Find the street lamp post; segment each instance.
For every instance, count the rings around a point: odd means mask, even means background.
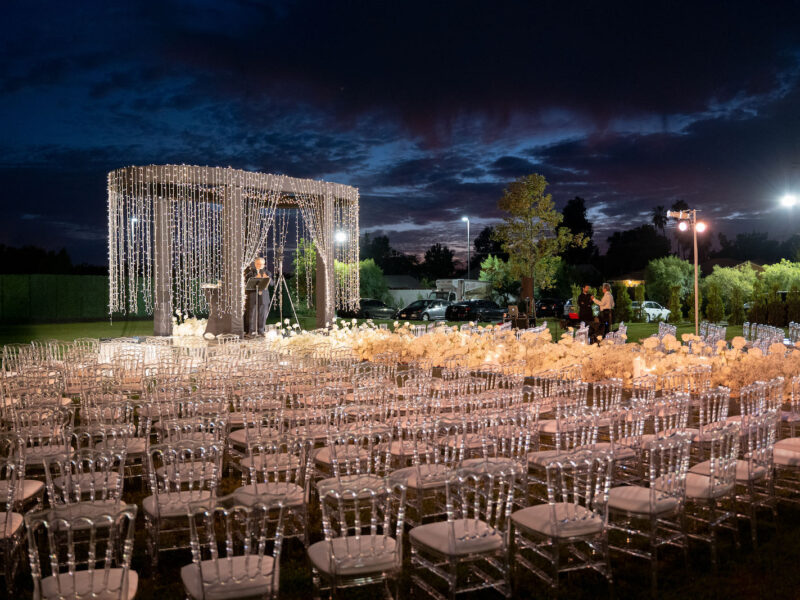
[[[470,267],[471,259],[470,236],[470,222],[468,217],[464,216],[461,220],[466,222],[467,228],[467,280],[471,279],[471,265]]]
[[[699,277],[698,256],[697,233],[703,233],[706,229],[706,223],[697,221],[696,209],[676,211],[668,211],[667,216],[679,220],[678,228],[682,231],[686,231],[690,226],[693,234],[694,276],[694,307],[695,335],[699,335]]]

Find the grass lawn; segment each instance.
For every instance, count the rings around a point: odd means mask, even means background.
[[[120,320],[115,321],[27,324],[16,325],[10,324],[0,324],[0,346],[9,343],[24,343],[39,339],[56,339],[69,341],[82,337],[103,338],[145,336],[153,334],[153,320]],[[657,331],[657,323],[629,323],[628,328],[628,340],[633,342],[649,336]],[[555,340],[559,339],[564,332],[557,322],[551,320],[547,322]],[[312,329],[316,327],[314,317],[300,316],[300,325],[305,329]],[[742,326],[729,326],[727,330],[728,339],[742,334]],[[694,325],[687,322],[678,326],[678,334],[694,332]],[[377,324],[387,323],[391,326],[394,320],[376,321]],[[450,325],[461,325],[461,322],[451,322]],[[412,323],[424,323],[420,321]]]

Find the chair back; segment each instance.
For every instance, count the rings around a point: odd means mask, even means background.
[[[608,518],[607,504],[612,474],[613,458],[609,453],[587,452],[574,453],[552,461],[546,465],[548,502],[551,509],[551,522],[555,524],[555,537],[560,537],[560,531],[566,532],[576,529],[576,525],[587,520],[599,520],[605,529]]]
[[[33,598],[68,598],[72,600],[95,600],[100,597],[125,599],[133,596],[134,590],[129,590],[129,575],[133,544],[137,506],[127,505],[122,508],[110,505],[107,512],[84,515],[75,515],[47,510],[25,515],[30,562],[34,586]],[[50,585],[44,590],[43,582],[45,578]]]
[[[507,546],[507,533],[508,521],[513,507],[515,470],[503,465],[496,468],[487,468],[483,466],[459,469],[448,478],[446,484],[446,509],[449,528],[448,534],[450,555],[456,555],[456,544],[478,544],[479,540],[497,536],[502,540],[502,552]]]
[[[726,387],[720,386],[719,387],[698,393],[692,395],[692,405],[696,407],[696,423],[698,428],[703,431],[713,424],[723,422],[728,417],[730,404],[730,389]]]
[[[685,503],[686,477],[689,466],[689,456],[691,441],[690,437],[681,432],[677,432],[665,437],[657,438],[645,444],[645,449],[649,455],[648,476],[650,496],[650,514],[656,514],[656,508],[659,502],[670,498],[674,500],[675,510]]]
[[[655,400],[652,406],[653,428],[656,437],[667,437],[686,428],[688,423],[690,408],[690,398],[688,393],[682,392],[670,393],[672,394],[663,395]]]
[[[51,506],[60,506],[74,504],[80,502],[104,502],[115,503],[121,500],[123,488],[124,467],[126,456],[124,451],[117,452],[100,449],[82,448],[67,456],[50,456],[45,459],[46,486]]]
[[[390,564],[395,571],[402,567],[402,552],[405,497],[406,489],[401,483],[387,484],[382,487],[358,488],[333,488],[325,492],[320,499],[323,531],[326,540],[330,545],[330,572],[335,575],[364,563]]]
[[[194,578],[200,580],[203,597],[209,598],[226,597],[248,597],[271,598],[277,597],[279,588],[280,558],[283,541],[284,517],[284,508],[279,498],[266,499],[260,496],[253,496],[249,501],[243,502],[241,495],[223,496],[189,503],[192,562]]]

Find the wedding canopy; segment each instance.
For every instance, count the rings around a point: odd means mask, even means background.
[[[345,185],[227,168],[180,165],[127,166],[108,173],[109,277],[109,312],[134,312],[142,302],[147,312],[154,315],[156,336],[171,334],[173,310],[194,314],[208,311],[207,300],[201,288],[202,284],[220,282],[219,309],[230,318],[230,332],[241,334],[244,299],[243,271],[265,247],[279,210],[296,209],[296,233],[312,242],[316,251],[316,300],[317,322],[320,327],[334,318],[336,308],[355,308],[359,300],[358,189]],[[272,266],[276,271],[283,268],[282,259]]]

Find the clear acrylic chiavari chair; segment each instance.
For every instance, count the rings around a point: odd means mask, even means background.
[[[265,600],[278,598],[281,548],[283,543],[284,509],[278,498],[251,497],[242,502],[244,496],[229,495],[190,503],[189,511],[192,563],[181,568],[180,575],[187,598],[191,600],[207,600],[217,598],[246,598],[255,597]]]
[[[133,599],[138,588],[138,574],[130,568],[137,508],[134,504],[121,507],[110,507],[109,512],[93,515],[60,515],[49,510],[36,513],[30,513],[25,516],[31,569],[34,586],[34,597],[44,600],[95,600],[99,598],[114,598]]]

